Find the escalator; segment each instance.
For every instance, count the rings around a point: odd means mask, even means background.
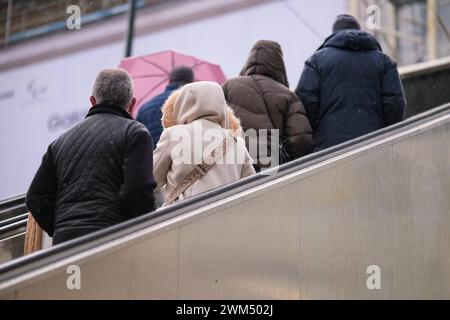
[[[254,176],[114,227],[26,257],[18,258],[23,242],[26,214],[23,196],[0,203],[0,245],[16,242],[16,254],[10,254],[11,261],[0,266],[0,299],[52,298],[114,298],[253,299],[335,299],[450,298],[450,201],[448,197],[450,190],[450,104],[409,118],[402,123],[325,151],[312,155],[275,169],[268,174]],[[422,84],[424,78],[448,76],[450,61],[443,61],[440,66],[417,67],[415,73],[409,69],[404,72],[405,79]],[[74,265],[80,268],[81,290],[70,290],[66,285]],[[375,267],[381,275],[381,289],[368,289],[368,272]],[[450,91],[438,87],[425,93],[433,103],[446,99]],[[413,99],[408,99],[413,110],[420,112],[424,109]],[[414,86],[406,83],[404,90],[414,92]]]
[[[403,67],[399,71],[401,75],[408,103],[406,115],[407,119],[438,106],[443,105],[450,101],[450,57],[429,62]],[[25,195],[21,195],[0,202],[0,264],[11,260],[21,256],[23,251],[23,244],[25,236],[24,232],[26,225],[26,220]]]
[[[395,126],[283,166],[267,175],[258,175],[212,191],[142,217],[27,257],[17,259],[0,267],[0,297],[21,299],[36,298],[110,298],[254,299],[328,299],[355,298],[359,299],[450,298],[450,197],[450,104],[415,117]],[[369,290],[367,271],[377,267],[381,277],[381,289]],[[81,290],[69,290],[67,284],[74,265],[80,268]]]

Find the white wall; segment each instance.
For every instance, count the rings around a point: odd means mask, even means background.
[[[114,43],[11,70],[0,73],[0,107],[2,114],[0,121],[0,199],[26,192],[48,144],[75,123],[81,120],[89,107],[88,99],[93,81],[97,72],[101,69],[118,65],[124,51],[124,43]],[[295,87],[300,75],[304,62],[330,32],[331,25],[336,15],[346,10],[346,0],[292,0],[275,2],[180,26],[136,38],[134,50],[135,55],[171,49],[220,64],[228,77],[237,76],[245,61],[252,46],[257,40],[266,39],[278,41],[283,47],[291,87]],[[287,6],[293,6],[316,31],[312,33]]]

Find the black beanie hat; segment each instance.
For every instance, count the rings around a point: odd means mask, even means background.
[[[350,15],[346,14],[342,14],[342,15],[337,16],[336,20],[333,26],[333,32],[335,32],[346,29],[355,29],[360,30],[361,28],[360,24],[356,18]]]
[[[180,66],[175,68],[170,72],[169,80],[170,78],[170,83],[173,83],[178,82],[186,84],[191,83],[194,81],[194,73],[192,69],[188,67],[184,66]]]

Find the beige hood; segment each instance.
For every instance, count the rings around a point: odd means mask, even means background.
[[[164,104],[162,108],[162,125],[164,129],[166,129],[176,125],[173,114],[175,104],[178,97],[181,91],[182,90],[175,90],[169,97]],[[242,135],[242,129],[240,121],[235,115],[232,109],[227,105],[227,111],[226,120],[227,124],[226,129],[231,129],[234,134],[238,136]]]
[[[186,85],[180,91],[173,108],[173,116],[174,122],[178,125],[189,124],[194,121],[200,119],[207,120],[219,124],[222,128],[227,128],[227,106],[222,88],[219,84],[212,82],[202,81]]]

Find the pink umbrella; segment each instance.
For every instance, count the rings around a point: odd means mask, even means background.
[[[135,96],[137,100],[137,104],[133,116],[135,117],[140,107],[152,98],[163,92],[165,88],[169,83],[169,73],[174,67],[181,66],[186,66],[193,69],[196,81],[213,81],[222,84],[226,79],[220,66],[189,56],[172,51],[165,51],[144,56],[127,58],[121,61],[119,67],[128,71],[133,78],[135,87]]]

